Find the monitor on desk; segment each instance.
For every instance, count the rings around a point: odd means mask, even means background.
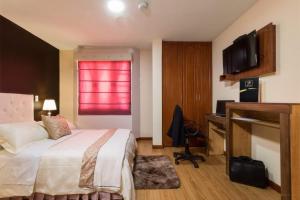
[[[216,115],[220,116],[224,116],[225,118],[226,114],[226,103],[231,102],[236,102],[233,100],[217,100],[216,113]]]

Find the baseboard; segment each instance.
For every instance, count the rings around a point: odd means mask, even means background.
[[[281,186],[280,186],[272,181],[271,180],[267,181],[269,182],[269,186],[273,189],[279,193],[281,193]]]
[[[163,145],[152,145],[152,148],[155,149],[163,149]]]
[[[152,137],[140,137],[135,139],[138,141],[143,140],[152,140]]]

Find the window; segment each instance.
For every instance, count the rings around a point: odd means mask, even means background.
[[[79,106],[78,111],[79,115],[131,115],[131,61],[78,61],[79,79]]]

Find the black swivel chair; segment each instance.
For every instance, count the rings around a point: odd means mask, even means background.
[[[174,111],[172,123],[169,129],[168,134],[173,140],[173,146],[184,146],[185,148],[184,152],[180,153],[178,152],[174,152],[175,164],[177,164],[178,165],[180,160],[187,160],[191,161],[194,165],[195,168],[199,168],[199,166],[197,162],[197,160],[205,161],[204,157],[200,155],[193,155],[190,151],[189,146],[189,142],[190,138],[193,138],[200,137],[204,138],[203,134],[196,128],[196,123],[193,121],[188,120],[184,120],[182,110],[177,104]]]

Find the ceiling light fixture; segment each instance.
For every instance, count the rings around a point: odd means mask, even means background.
[[[107,6],[110,11],[117,14],[123,12],[125,9],[125,5],[123,1],[121,0],[110,0],[107,2]]]
[[[138,4],[138,9],[142,10],[146,10],[148,8],[149,4],[150,3],[146,0],[140,0]]]

